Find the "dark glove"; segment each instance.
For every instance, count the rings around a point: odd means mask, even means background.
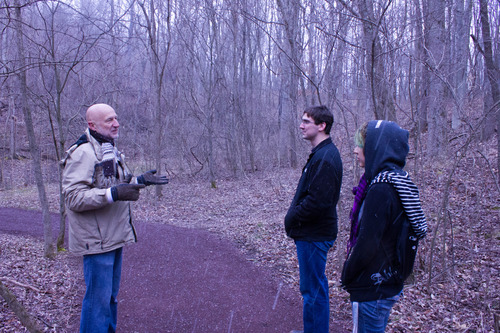
[[[123,183],[118,185],[111,188],[111,192],[113,201],[138,201],[140,193],[140,189],[144,188],[146,186],[142,184],[129,184]]]
[[[168,183],[168,179],[164,176],[159,176],[155,175],[157,171],[155,169],[146,172],[138,177],[137,176],[137,181],[139,184],[143,184],[147,186],[152,185],[163,185]]]
[[[130,183],[131,180],[133,176],[131,175],[133,174],[126,174],[128,175],[124,176],[123,180],[120,182],[125,183]]]

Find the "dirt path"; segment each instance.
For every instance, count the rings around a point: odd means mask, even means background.
[[[119,296],[119,311],[118,332],[288,332],[293,329],[298,329],[302,327],[300,295],[273,279],[269,271],[257,266],[245,258],[233,244],[206,231],[140,222],[136,222],[139,240],[137,244],[125,247],[122,277],[122,283]],[[41,213],[9,208],[0,208],[0,232],[41,238],[43,233]],[[58,216],[53,216],[54,231],[58,225]],[[75,261],[81,270],[81,260],[75,258]]]

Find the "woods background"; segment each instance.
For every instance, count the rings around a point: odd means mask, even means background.
[[[431,230],[419,264],[428,296],[432,285],[452,281],[459,290],[468,280],[479,292],[473,303],[481,305],[490,329],[498,310],[499,196],[500,10],[500,0],[234,0],[146,0],[42,1],[2,0],[0,4],[0,188],[7,198],[23,187],[35,188],[46,226],[44,254],[49,257],[55,253],[50,227],[50,186],[60,183],[61,171],[57,162],[85,128],[85,111],[92,103],[108,103],[116,109],[121,127],[118,145],[138,173],[154,167],[175,181],[194,177],[215,190],[223,179],[245,181],[261,172],[280,175],[290,168],[298,175],[311,147],[300,139],[298,129],[301,113],[309,105],[326,104],[335,114],[332,136],[340,151],[346,168],[341,209],[345,221],[352,201],[349,191],[361,176],[352,156],[354,130],[365,121],[373,119],[395,120],[410,131],[411,149],[407,167],[421,191]],[[468,273],[477,263],[477,276],[456,276],[455,268],[460,249],[469,262]],[[159,188],[154,196],[158,202],[168,200]],[[56,245],[63,246],[64,218]],[[279,198],[282,193],[277,186],[272,188]],[[64,208],[61,204],[58,209],[64,217]]]

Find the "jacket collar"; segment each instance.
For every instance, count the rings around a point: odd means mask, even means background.
[[[332,142],[332,141],[331,137],[328,137],[317,145],[312,149],[311,154],[313,154],[320,149],[325,146]]]

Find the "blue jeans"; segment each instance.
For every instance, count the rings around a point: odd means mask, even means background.
[[[100,254],[86,255],[83,258],[83,267],[86,290],[82,305],[80,328],[80,333],[107,333],[116,331],[117,319],[117,296],[119,289],[121,276],[122,256],[122,247],[113,251]]]
[[[352,302],[353,322],[353,333],[381,333],[385,332],[391,310],[393,306],[399,299],[400,294],[389,298],[374,301],[360,302]]]
[[[329,299],[328,280],[325,274],[327,255],[328,251],[333,246],[334,241],[315,242],[301,241],[295,241],[299,263],[300,281],[300,289],[303,299],[303,324],[305,333],[321,333],[329,331]]]

